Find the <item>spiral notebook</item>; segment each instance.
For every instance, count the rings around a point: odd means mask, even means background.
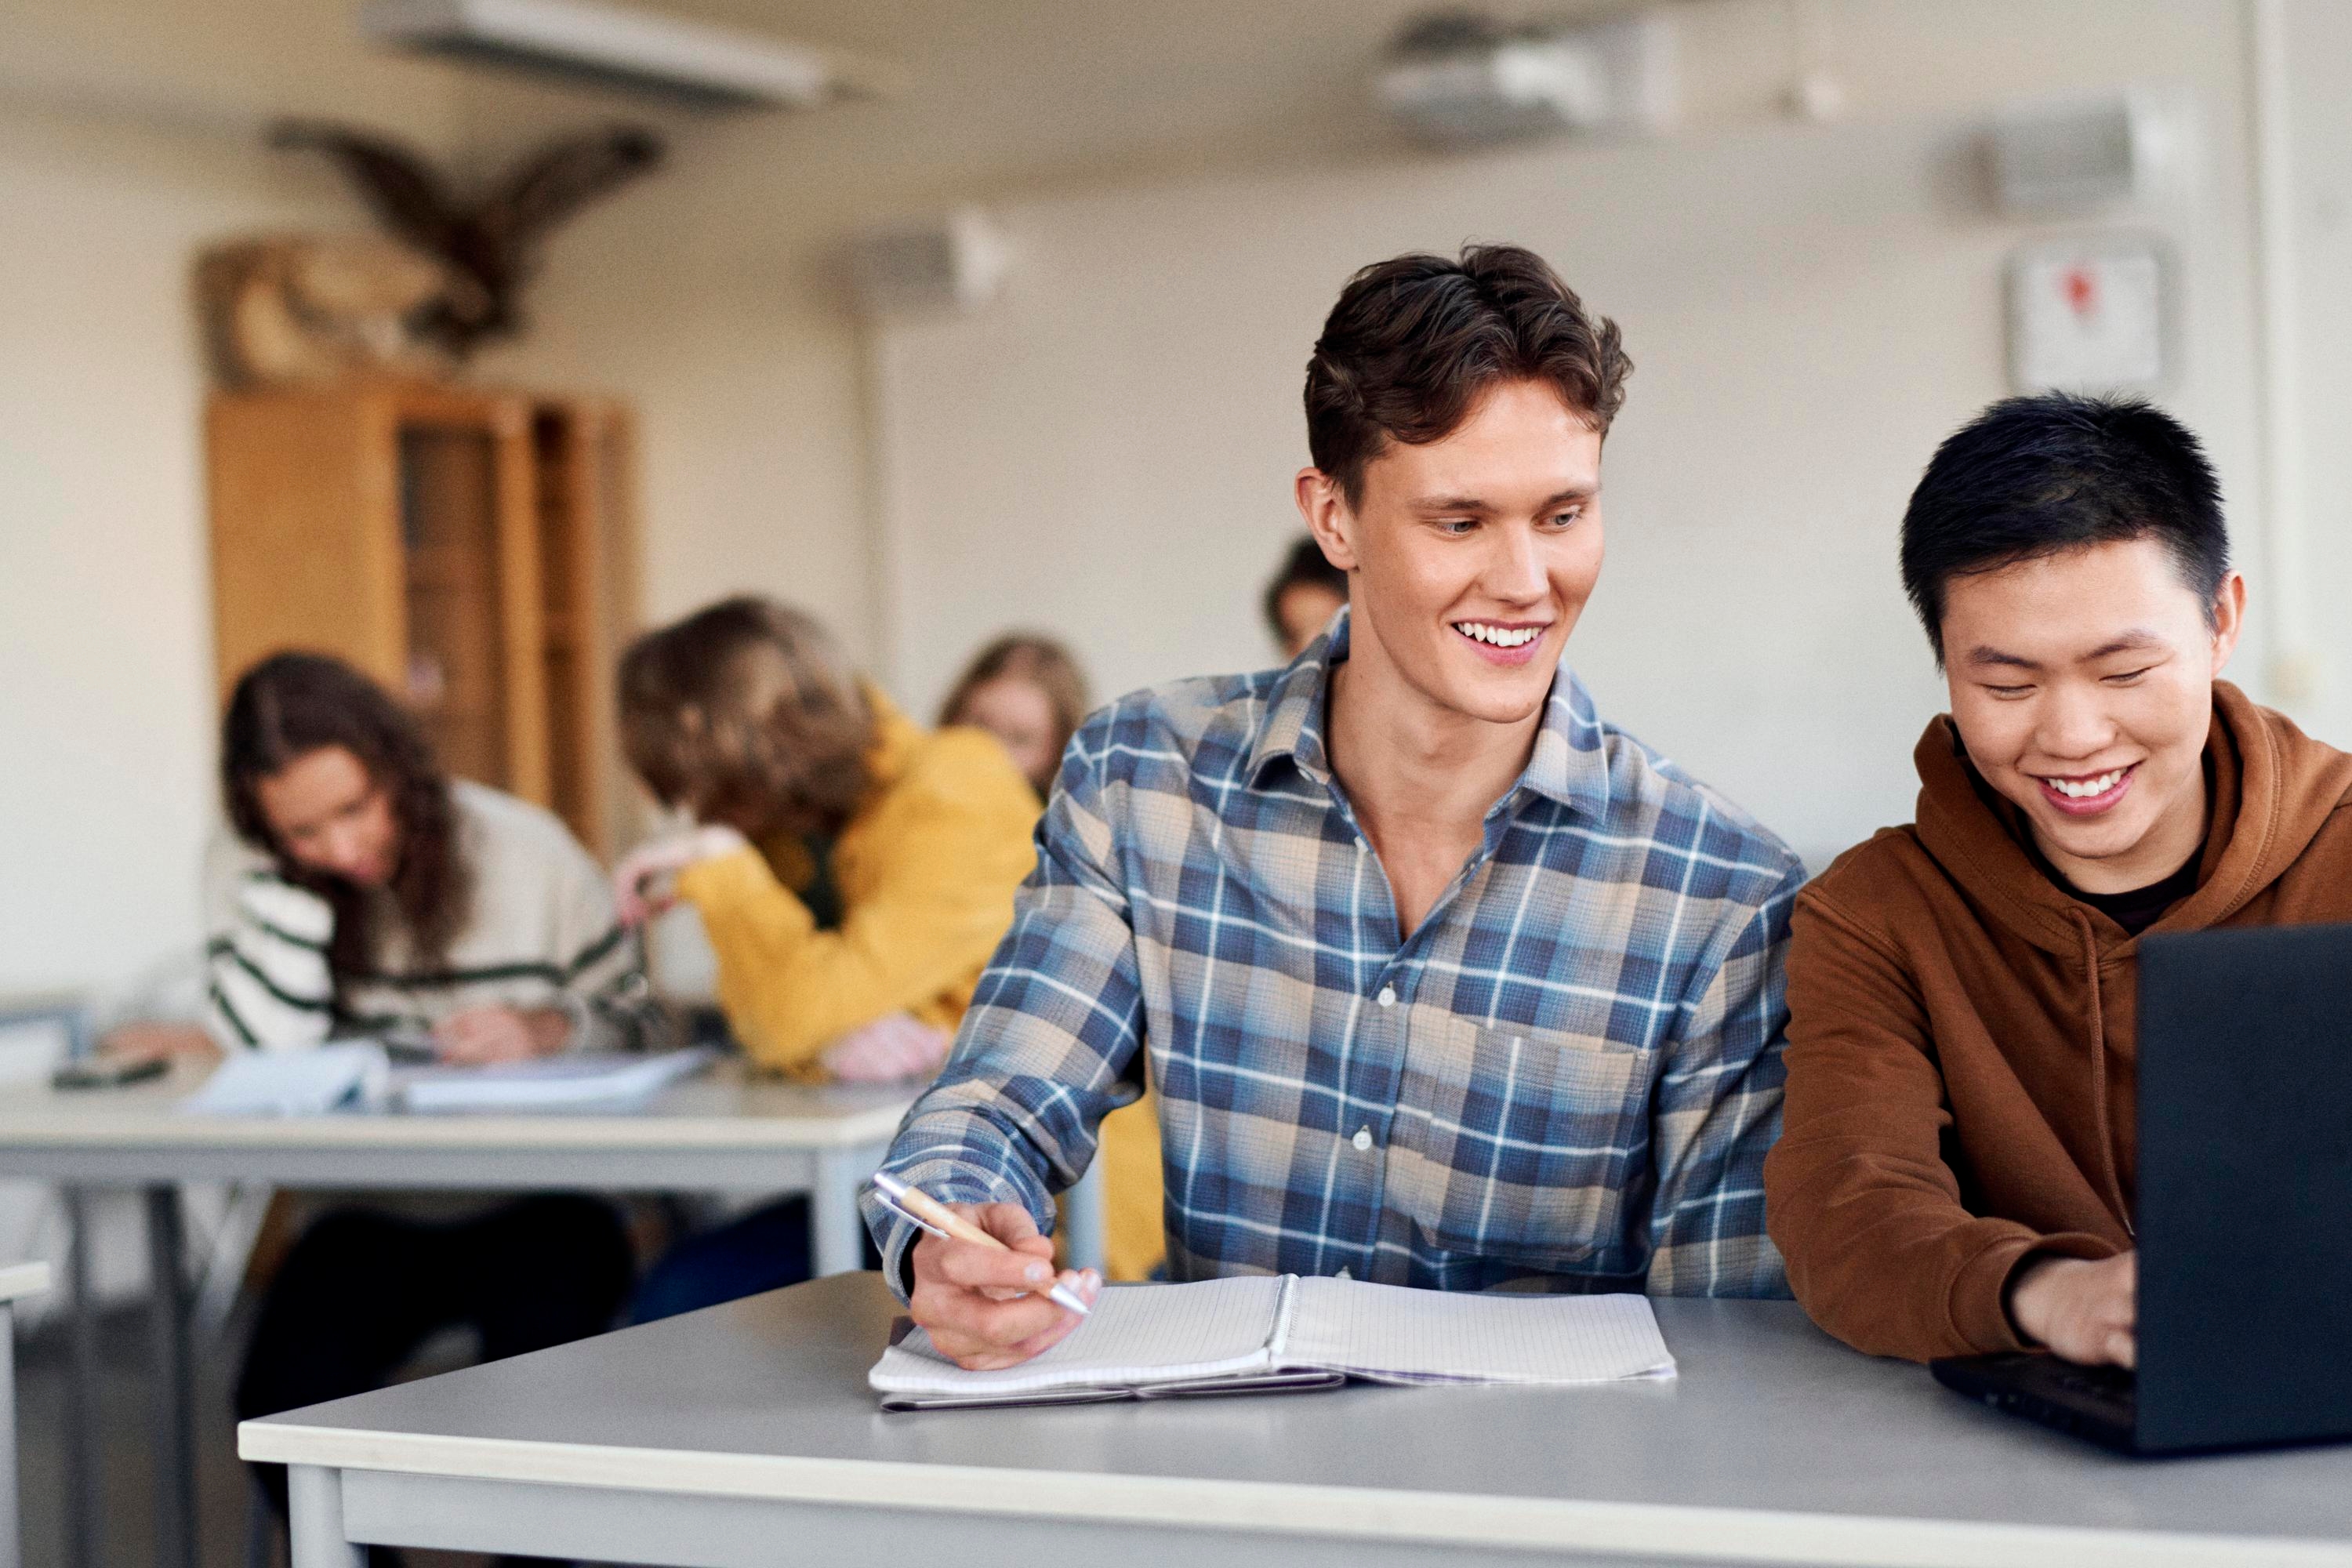
[[[1087,1319],[1054,1348],[1016,1368],[966,1372],[938,1352],[923,1330],[905,1324],[868,1375],[887,1411],[1198,1395],[1331,1386],[1351,1378],[1386,1384],[1488,1384],[1570,1385],[1676,1375],[1647,1298],[1640,1295],[1567,1296],[1446,1293],[1331,1279],[1284,1275],[1108,1289]]]

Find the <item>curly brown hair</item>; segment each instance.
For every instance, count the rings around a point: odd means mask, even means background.
[[[226,814],[240,838],[272,857],[283,877],[324,897],[335,917],[328,963],[338,987],[375,973],[377,944],[368,891],[339,877],[302,868],[278,842],[259,799],[258,785],[305,756],[326,747],[341,747],[358,759],[373,784],[388,794],[398,834],[396,865],[388,889],[407,936],[413,966],[437,966],[471,912],[472,880],[459,846],[451,788],[418,724],[381,686],[341,660],[320,654],[290,650],[272,655],[249,668],[234,687],[223,721],[219,775]]]
[[[1393,441],[1423,446],[1456,430],[1486,391],[1502,381],[1548,382],[1596,430],[1604,435],[1622,405],[1632,366],[1614,322],[1590,315],[1578,297],[1540,257],[1518,246],[1465,247],[1458,258],[1412,253],[1365,268],[1351,278],[1328,318],[1308,365],[1304,396],[1312,462],[1337,481],[1351,508],[1360,503],[1364,468]]]
[[[869,784],[866,754],[875,742],[876,715],[832,637],[814,616],[773,601],[742,595],[725,600],[637,638],[622,656],[617,683],[622,750],[656,798],[701,820],[726,823],[757,839],[779,832],[836,832],[853,816]]]

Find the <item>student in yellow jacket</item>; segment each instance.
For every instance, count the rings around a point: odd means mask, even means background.
[[[719,1002],[733,1032],[758,1065],[813,1080],[877,1081],[927,1077],[941,1063],[982,970],[1010,924],[1013,893],[1033,865],[1036,799],[999,743],[971,730],[925,733],[852,675],[825,630],[803,613],[763,600],[737,597],[640,638],[624,657],[619,679],[623,748],[656,798],[692,816],[699,827],[633,852],[614,874],[625,920],[681,899],[696,907],[718,960]],[[635,1311],[641,1321],[792,1282],[809,1274],[806,1203],[792,1198],[681,1244],[647,1276]]]
[[[614,873],[622,918],[637,920],[678,899],[695,906],[718,961],[718,996],[732,1032],[755,1064],[809,1080],[880,1081],[927,1077],[940,1064],[982,968],[1010,923],[1013,893],[1034,863],[1034,797],[999,744],[969,730],[926,734],[852,675],[826,630],[802,611],[747,596],[724,601],[638,639],[624,655],[618,679],[622,748],[655,796],[700,826],[632,852]],[[807,1205],[795,1197],[678,1245],[646,1277],[635,1310],[640,1321],[793,1282],[810,1273]]]
[[[706,825],[694,833],[638,850],[621,868],[622,897],[639,908],[668,872],[672,894],[697,908],[718,961],[719,997],[734,1033],[757,1064],[807,1079],[886,1079],[936,1068],[985,962],[1009,925],[1012,895],[1032,866],[1036,801],[1000,745],[968,729],[926,734],[873,689],[849,677],[825,632],[804,614],[755,599],[731,599],[643,638],[626,654],[620,677],[624,747],[656,795]],[[897,1016],[927,1027],[930,1058],[856,1047],[875,1024]]]

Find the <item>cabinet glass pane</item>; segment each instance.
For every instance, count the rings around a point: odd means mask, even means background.
[[[544,409],[533,422],[535,506],[543,609],[543,661],[549,711],[551,806],[588,845],[600,845],[603,826],[596,810],[598,715],[591,710],[598,686],[590,664],[596,652],[590,642],[595,607],[581,602],[591,563],[584,556],[587,497],[578,493],[576,463],[582,433],[580,422]]]
[[[399,436],[399,465],[410,647],[405,694],[449,773],[507,788],[505,689],[500,665],[504,629],[501,626],[494,439],[478,428],[418,425],[403,427]]]

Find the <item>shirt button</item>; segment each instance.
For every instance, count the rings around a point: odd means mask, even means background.
[[[1351,1269],[1344,1266],[1336,1271],[1334,1278],[1342,1280],[1349,1280],[1352,1279]]]
[[[1358,1129],[1351,1141],[1353,1147],[1360,1152],[1367,1151],[1371,1148],[1373,1141],[1372,1135],[1368,1126]]]
[[[1384,985],[1379,993],[1376,999],[1379,1005],[1384,1008],[1392,1006],[1398,998],[1393,985]]]

